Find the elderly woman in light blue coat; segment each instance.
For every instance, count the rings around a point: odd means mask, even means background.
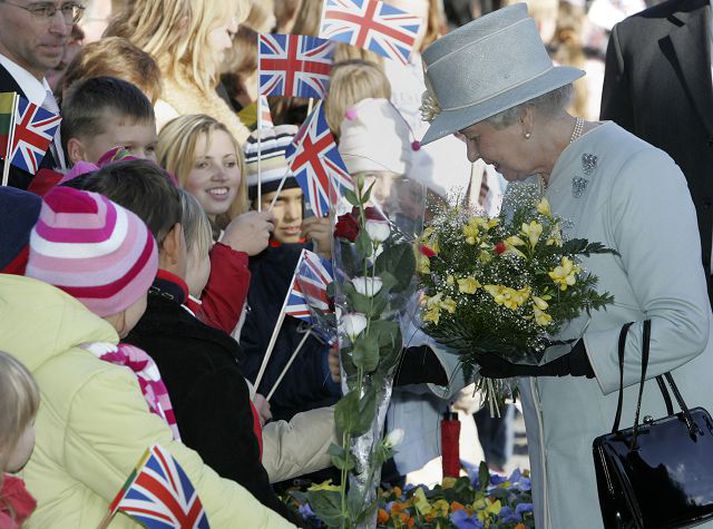
[[[571,351],[561,357],[548,350],[541,366],[517,366],[493,357],[483,359],[481,374],[494,377],[523,376],[520,381],[532,470],[537,529],[598,529],[602,526],[592,453],[593,439],[611,430],[617,405],[619,384],[618,337],[623,323],[635,321],[625,340],[623,427],[632,426],[639,385],[643,320],[652,320],[651,348],[647,379],[670,371],[688,404],[713,409],[713,351],[711,315],[704,275],[695,212],[683,174],[669,156],[610,122],[585,122],[566,113],[572,81],[584,74],[577,69],[553,66],[522,3],[489,14],[439,40],[423,53],[430,90],[424,97],[424,115],[432,121],[423,144],[455,132],[464,139],[471,162],[481,158],[493,165],[509,182],[535,180],[550,203],[553,213],[569,221],[566,236],[598,241],[618,251],[619,255],[602,254],[583,260],[585,268],[599,277],[599,288],[614,295],[614,304],[570,322],[557,338],[577,340]],[[664,417],[667,411],[654,383],[644,395],[641,416]]]

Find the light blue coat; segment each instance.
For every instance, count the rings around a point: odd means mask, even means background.
[[[648,378],[671,371],[689,407],[702,406],[713,412],[713,363],[711,313],[703,269],[695,212],[683,174],[668,156],[609,121],[589,132],[564,150],[553,169],[546,194],[554,214],[571,221],[566,236],[599,241],[619,251],[620,256],[597,255],[585,260],[584,267],[599,277],[599,289],[614,294],[615,302],[606,309],[575,320],[560,334],[562,338],[583,337],[596,378],[572,377],[543,377],[522,380],[521,388],[533,478],[533,493],[538,529],[598,529],[602,527],[593,464],[592,439],[611,430],[616,408],[619,383],[617,343],[621,325],[634,320],[626,342],[624,410],[621,427],[632,426],[640,373],[640,352],[643,319],[652,319],[652,335]],[[641,414],[658,418],[667,414],[655,382],[651,379],[646,385]]]

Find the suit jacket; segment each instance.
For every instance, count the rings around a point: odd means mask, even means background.
[[[669,0],[626,19],[613,28],[607,52],[601,114],[602,119],[611,119],[649,143],[667,152],[681,169],[686,178],[696,211],[702,247],[702,257],[708,278],[711,272],[711,243],[713,227],[713,85],[711,80],[710,21],[711,12],[708,0]]]
[[[9,172],[9,186],[27,190],[33,178],[32,174],[16,167],[11,165]],[[26,99],[26,95],[12,76],[1,64],[0,66],[0,92],[15,92]],[[51,151],[49,149],[41,162],[39,168],[55,169],[58,165]],[[2,171],[5,161],[0,159],[0,171]],[[5,153],[2,153],[3,158]]]

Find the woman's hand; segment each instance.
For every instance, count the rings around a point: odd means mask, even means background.
[[[261,425],[262,427],[268,421],[272,419],[270,404],[262,394],[256,393],[253,400],[253,404],[258,413]]]
[[[274,217],[271,211],[267,211],[259,212],[255,211],[251,211],[238,216],[233,219],[227,227],[220,242],[230,247],[236,251],[243,252],[251,256],[257,255],[267,247],[270,238],[270,234],[274,229]]]
[[[322,218],[318,217],[312,217],[303,220],[302,227],[302,236],[309,240],[313,241],[315,248],[315,252],[328,259],[332,258],[332,229],[329,217]]]
[[[341,376],[339,354],[339,350],[338,345],[333,345],[335,346],[330,347],[328,354],[328,364],[332,381],[338,384],[341,380]]]

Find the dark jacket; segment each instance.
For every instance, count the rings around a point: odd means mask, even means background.
[[[33,175],[21,169],[11,165],[9,172],[9,186],[27,190],[33,178]],[[5,92],[17,92],[21,97],[26,98],[25,94],[15,80],[4,67],[0,64],[0,93]],[[51,151],[49,149],[40,163],[40,168],[55,168],[57,164]],[[0,161],[0,173],[2,170],[5,162],[2,158]],[[6,153],[2,153],[3,158]]]
[[[241,355],[239,346],[230,336],[201,322],[181,306],[188,292],[180,279],[160,271],[148,297],[148,307],[144,315],[125,341],[143,349],[155,360],[170,396],[179,430],[184,444],[198,452],[204,461],[222,477],[236,481],[246,488],[264,505],[285,517],[294,521],[287,508],[277,497],[272,489],[266,472],[260,461],[258,443],[253,430],[253,421],[248,388],[237,363]]]
[[[241,333],[240,339],[245,358],[241,366],[245,375],[249,380],[254,381],[258,373],[268,344],[279,315],[303,246],[299,244],[286,244],[275,247],[269,247],[259,255],[250,258],[251,281],[248,296],[248,311]],[[312,335],[305,344],[270,401],[273,418],[288,420],[298,412],[334,404],[339,396],[339,387],[330,379],[327,361],[328,346]],[[303,337],[304,327],[298,319],[288,316],[284,320],[275,346],[257,392],[267,395]]]
[[[679,166],[686,177],[696,210],[701,240],[704,266],[709,278],[711,271],[711,243],[713,227],[713,85],[711,79],[710,25],[711,12],[708,0],[669,0],[626,19],[613,28],[608,48],[602,101],[601,118],[612,120],[651,144],[667,152]]]

